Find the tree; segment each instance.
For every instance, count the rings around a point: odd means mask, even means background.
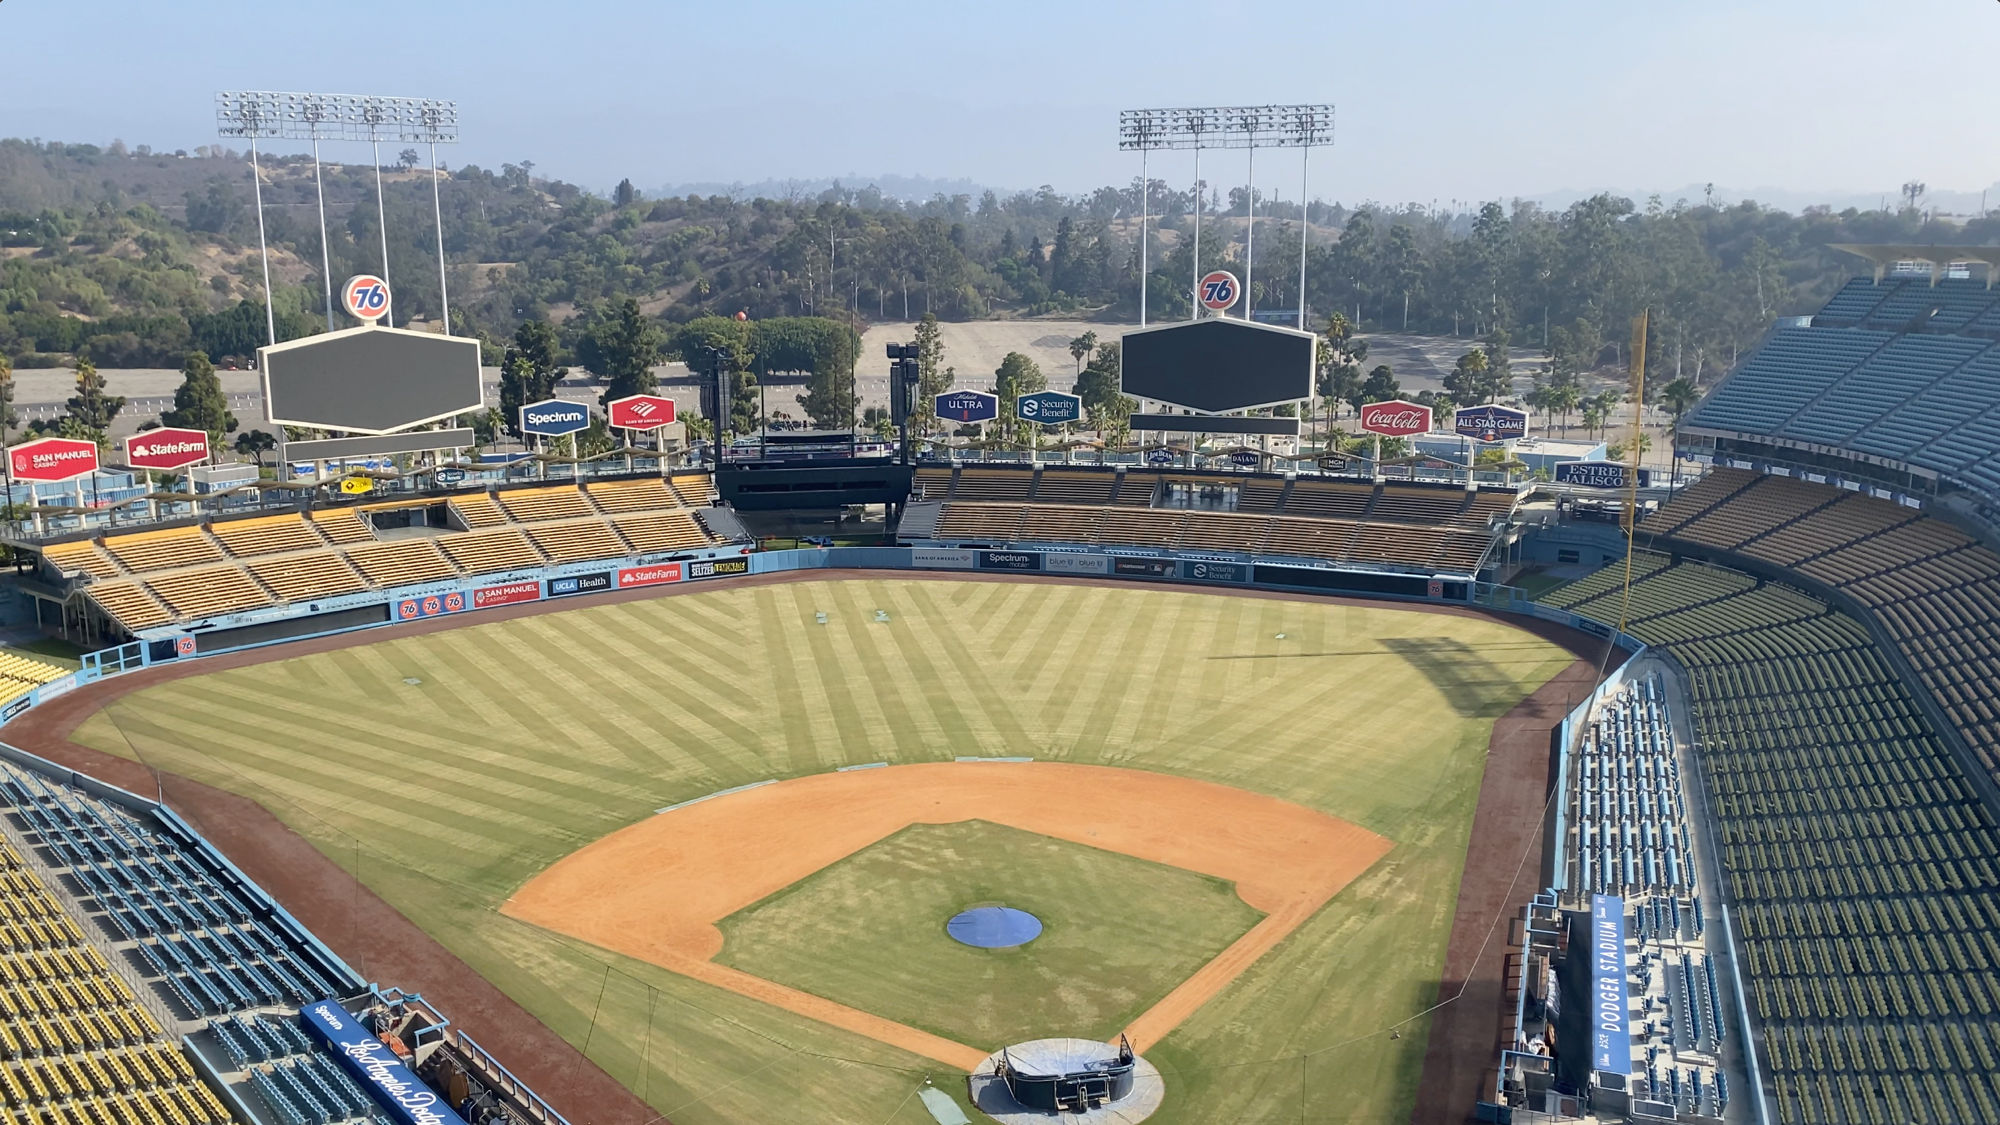
[[[614,192],[614,202],[617,207],[622,208],[629,207],[638,201],[639,193],[630,180],[630,178],[621,179]]]
[[[1451,372],[1446,375],[1443,381],[1445,389],[1452,397],[1454,401],[1468,403],[1480,401],[1488,384],[1487,377],[1489,370],[1487,353],[1482,349],[1473,349],[1460,356]]]
[[[1078,377],[1074,390],[1081,400],[1092,428],[1102,434],[1118,433],[1120,441],[1129,428],[1129,416],[1137,406],[1133,400],[1123,395],[1120,388],[1121,344],[1116,341],[1098,344],[1095,353]]]
[[[238,421],[229,410],[221,382],[207,354],[196,350],[187,354],[182,367],[183,383],[175,392],[173,409],[162,413],[162,425],[207,432],[212,450],[223,447],[224,435],[237,429]]]
[[[1577,408],[1581,400],[1580,388],[1573,382],[1551,383],[1545,402],[1545,410],[1563,417],[1562,430],[1566,435],[1570,413]]]
[[[1003,434],[1012,433],[1018,441],[1033,435],[1032,425],[1017,420],[1015,405],[1022,395],[1036,393],[1047,388],[1047,380],[1039,367],[1030,357],[1017,352],[1008,352],[995,372],[995,392],[999,400],[999,428]]]
[[[549,398],[567,373],[567,367],[557,366],[558,342],[556,330],[547,321],[533,319],[523,321],[502,358],[499,407],[505,431],[520,438],[519,413],[522,406]]]
[[[1678,450],[1678,434],[1683,418],[1700,398],[1700,393],[1691,379],[1683,377],[1667,382],[1659,391],[1659,403],[1671,414],[1672,446]],[[1677,484],[1680,458],[1677,453],[1673,459],[1673,481]]]
[[[1335,313],[1330,316],[1328,325],[1316,348],[1317,388],[1320,395],[1327,400],[1329,418],[1337,414],[1336,403],[1348,403],[1358,410],[1362,383],[1361,364],[1368,355],[1367,341],[1354,336],[1351,324],[1343,313]]]
[[[104,378],[88,359],[78,361],[76,379],[77,393],[66,402],[67,415],[81,428],[97,433],[100,446],[113,420],[126,403],[125,397],[108,395]]]
[[[399,153],[398,162],[406,171],[412,170],[417,166],[421,159],[420,155],[415,148],[406,148]]]
[[[1371,370],[1361,388],[1362,402],[1355,404],[1357,412],[1360,405],[1370,402],[1388,401],[1397,398],[1401,390],[1399,382],[1394,376],[1391,367],[1385,364],[1377,366]]]
[[[593,334],[596,351],[602,362],[607,383],[601,399],[602,403],[633,395],[653,392],[658,385],[651,369],[659,362],[663,334],[657,322],[642,313],[636,299],[627,298],[616,306],[612,314],[598,323]]]
[[[14,383],[11,363],[4,353],[0,353],[0,449],[10,444],[8,435],[21,422],[15,407],[16,388]]]
[[[1093,331],[1087,331],[1071,339],[1068,344],[1068,349],[1076,363],[1077,376],[1081,376],[1085,360],[1090,357],[1097,344],[1097,334]]]
[[[911,415],[914,427],[919,434],[928,433],[934,420],[935,396],[948,390],[951,381],[943,364],[945,350],[938,318],[928,311],[917,323],[914,342],[918,349],[919,382],[914,392]]]
[[[251,456],[260,469],[262,468],[262,453],[276,449],[276,439],[274,435],[260,430],[246,430],[238,433],[233,449],[239,454]]]

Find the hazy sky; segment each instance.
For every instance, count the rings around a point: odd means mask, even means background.
[[[3,0],[0,27],[8,69],[0,99],[0,134],[187,148],[213,139],[213,91],[240,87],[456,98],[465,139],[450,163],[534,160],[540,171],[602,190],[627,175],[640,185],[892,172],[1075,191],[1137,175],[1137,160],[1116,151],[1116,111],[1131,107],[1328,100],[1338,106],[1337,147],[1315,158],[1313,195],[1329,199],[1440,202],[1579,189],[1668,189],[1709,181],[1732,188],[1880,192],[1916,177],[1934,190],[1979,190],[2000,178],[2000,155],[1986,131],[2000,116],[2000,86],[1989,78],[2000,13],[1993,0],[1614,3],[1584,0],[1329,3],[1324,0],[943,3],[582,0],[414,0],[379,6],[291,0]],[[1259,186],[1296,198],[1296,157],[1260,160]],[[1241,181],[1241,155],[1211,155],[1203,164],[1211,182]],[[1153,174],[1185,179],[1185,156],[1159,157]]]

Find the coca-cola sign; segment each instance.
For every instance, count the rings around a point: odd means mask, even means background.
[[[173,470],[206,460],[209,455],[209,439],[206,431],[180,428],[162,428],[135,435],[125,440],[125,464],[135,468],[162,470]]]
[[[1403,437],[1429,432],[1432,427],[1432,411],[1430,407],[1403,400],[1366,404],[1360,410],[1360,426],[1362,430],[1385,436]]]
[[[53,482],[65,481],[91,473],[99,467],[98,448],[94,442],[68,438],[43,438],[12,447],[8,453],[13,478],[20,481]]]

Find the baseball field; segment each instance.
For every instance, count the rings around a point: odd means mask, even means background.
[[[674,1123],[846,1122],[917,1125],[932,1119],[915,1095],[926,1074],[963,1105],[963,1072],[984,1053],[1025,1037],[1130,1035],[1168,1084],[1159,1122],[1408,1121],[1424,1059],[1427,1022],[1404,1020],[1434,1004],[1494,721],[1572,661],[1560,647],[1496,621],[1372,606],[1083,584],[852,578],[712,587],[402,636],[168,680],[116,698],[69,733],[71,741],[254,799]],[[944,923],[959,908],[993,901],[1033,912],[1044,934],[1014,949],[974,949],[949,940]],[[356,936],[320,926],[336,950]]]

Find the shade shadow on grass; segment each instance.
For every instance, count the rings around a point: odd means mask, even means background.
[[[1493,653],[1503,647],[1522,648],[1527,646],[1474,646],[1452,637],[1384,637],[1381,644],[1411,664],[1437,687],[1453,711],[1466,718],[1498,718],[1519,702],[1522,694],[1518,677],[1493,659]]]

